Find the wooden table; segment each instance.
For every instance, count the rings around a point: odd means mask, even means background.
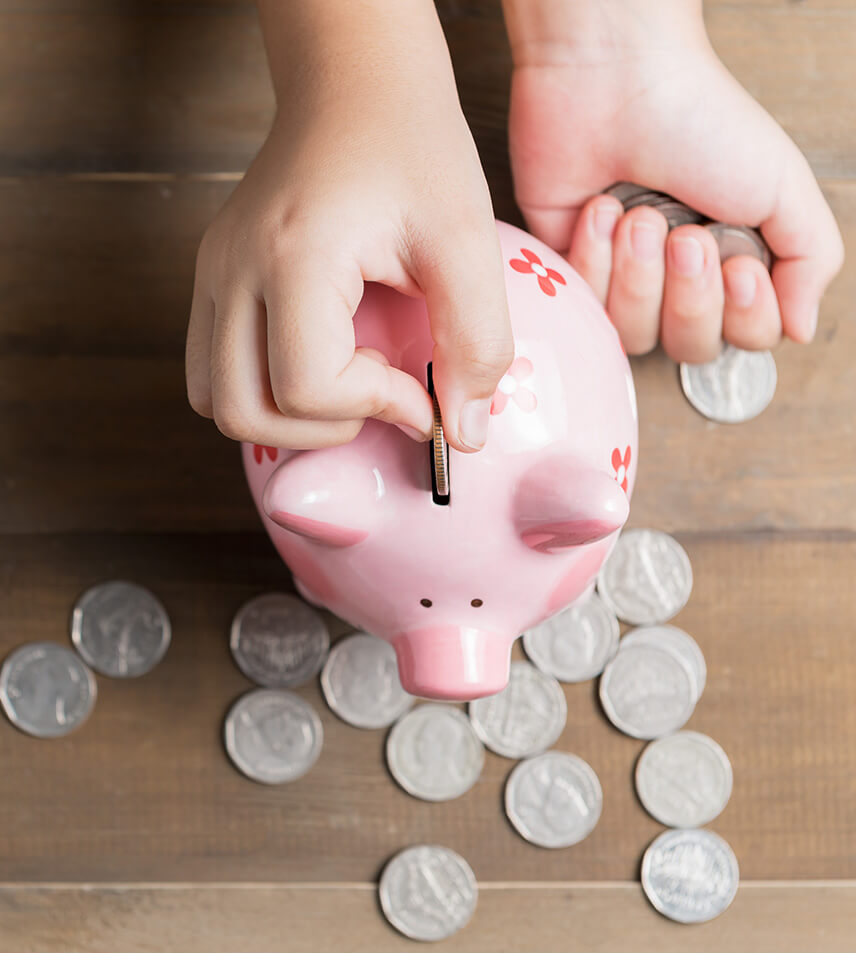
[[[631,768],[643,744],[614,732],[599,712],[592,684],[567,686],[569,721],[558,746],[590,760],[606,792],[603,818],[590,839],[567,851],[542,851],[523,842],[503,819],[500,797],[509,762],[489,754],[482,779],[465,797],[439,806],[420,802],[399,791],[384,769],[382,732],[360,732],[334,719],[314,685],[300,691],[321,713],[327,739],[320,763],[298,783],[273,789],[247,782],[230,767],[219,734],[226,707],[248,684],[228,657],[227,634],[232,613],[251,594],[292,584],[256,519],[235,445],[189,409],[184,392],[183,345],[197,240],[264,136],[273,108],[254,9],[243,2],[171,0],[145,6],[126,0],[0,0],[0,650],[40,638],[67,644],[69,608],[82,590],[100,579],[126,577],[149,586],[163,599],[173,620],[174,642],[164,662],[148,676],[128,683],[100,678],[96,711],[83,729],[61,741],[37,741],[0,723],[0,949],[41,953],[113,951],[383,951],[413,948],[381,919],[373,885],[385,860],[400,847],[423,840],[449,844],[469,859],[482,887],[475,921],[444,947],[450,951],[682,949],[842,953],[856,944],[856,470],[855,269],[847,268],[825,299],[816,344],[778,348],[779,388],[773,405],[757,420],[735,428],[710,424],[684,403],[674,365],[661,352],[634,361],[641,416],[641,468],[630,523],[674,532],[690,554],[697,582],[690,603],[677,619],[703,645],[709,684],[689,726],[714,735],[733,759],[736,786],[728,809],[712,824],[736,849],[744,881],[731,911],[711,924],[689,930],[663,920],[647,906],[637,882],[640,854],[660,829],[634,799]],[[852,247],[856,236],[856,129],[852,108],[856,11],[847,0],[720,2],[706,6],[712,36],[725,61],[806,150]],[[496,2],[441,6],[465,102],[501,217],[517,222],[504,143],[509,56]]]

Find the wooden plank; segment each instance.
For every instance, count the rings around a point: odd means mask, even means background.
[[[236,447],[186,405],[183,354],[196,245],[204,227],[233,186],[234,182],[184,181],[73,182],[61,179],[14,181],[0,185],[0,298],[4,303],[0,343],[0,467],[6,478],[0,503],[0,532],[224,530],[255,529],[259,522],[245,487]],[[856,392],[856,326],[850,317],[856,293],[856,271],[851,267],[837,280],[824,304],[818,340],[809,348],[784,345],[776,351],[780,380],[774,404],[754,422],[736,426],[715,425],[698,415],[682,398],[674,365],[660,352],[633,361],[640,408],[642,465],[633,504],[633,521],[670,530],[701,530],[707,527],[856,529],[856,468],[852,467]],[[827,182],[827,191],[850,245],[856,244],[856,184]]]
[[[410,843],[441,842],[462,852],[485,881],[633,880],[646,845],[661,829],[635,801],[631,771],[644,744],[620,734],[601,716],[593,683],[567,686],[568,722],[557,748],[576,752],[591,763],[601,780],[606,797],[601,821],[590,838],[568,850],[548,851],[526,844],[503,818],[500,798],[512,762],[489,753],[481,780],[469,793],[449,803],[429,804],[410,797],[393,784],[384,767],[384,732],[363,732],[339,722],[326,707],[316,682],[299,691],[321,715],[326,738],[321,760],[309,774],[291,785],[273,788],[247,781],[231,767],[221,747],[221,723],[230,704],[249,684],[232,663],[226,646],[231,617],[245,599],[265,589],[288,586],[286,572],[261,534],[183,534],[8,536],[0,538],[3,616],[0,656],[22,642],[39,639],[66,642],[69,610],[80,591],[102,578],[130,578],[150,587],[162,598],[172,618],[175,639],[164,661],[147,677],[127,682],[100,678],[98,703],[86,726],[61,741],[38,741],[0,723],[3,770],[0,774],[0,881],[371,881],[391,854]],[[732,758],[736,785],[730,804],[712,826],[733,844],[746,879],[856,878],[856,641],[851,637],[856,595],[852,582],[856,536],[715,533],[682,535],[696,573],[693,597],[676,621],[696,636],[707,658],[708,685],[689,726],[715,736]],[[346,625],[331,619],[335,634]]]
[[[0,888],[0,927],[11,948],[33,953],[114,953],[146,953],[164,948],[192,953],[232,953],[250,942],[254,953],[317,953],[318,949],[368,953],[413,950],[413,943],[394,932],[381,917],[373,884],[318,887],[260,885],[247,888],[183,886],[169,889],[142,887],[45,888],[10,885]],[[715,921],[690,928],[666,921],[649,907],[636,884],[566,885],[531,887],[482,885],[476,913],[466,928],[442,944],[451,953],[491,953],[511,949],[536,949],[544,953],[566,953],[569,947],[602,953],[625,949],[655,949],[662,953],[684,953],[689,942],[694,953],[754,953],[761,937],[764,948],[783,953],[803,953],[808,949],[822,949],[824,953],[852,953],[856,885],[769,885],[744,884],[730,909]]]
[[[0,12],[0,127],[3,138],[0,174],[69,169],[206,170],[244,169],[268,130],[273,104],[255,12],[251,5],[162,3],[142,10],[135,4],[44,4],[39,12],[14,0],[5,0],[7,12]],[[740,81],[785,125],[822,175],[856,175],[856,129],[849,120],[853,75],[852,50],[856,41],[856,11],[849,5],[774,3],[705,6],[713,44]],[[446,5],[443,20],[456,68],[461,96],[490,178],[508,185],[505,128],[510,57],[498,2]]]

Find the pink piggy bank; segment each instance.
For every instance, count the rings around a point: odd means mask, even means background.
[[[466,700],[499,692],[508,682],[511,644],[519,634],[591,592],[599,569],[626,520],[637,464],[637,412],[631,370],[615,329],[591,290],[562,257],[527,233],[498,222],[516,355],[492,402],[487,444],[479,453],[465,454],[449,449],[449,505],[437,503],[432,488],[431,444],[415,443],[394,426],[371,419],[349,445],[301,452],[243,443],[243,461],[253,498],[273,543],[290,568],[299,592],[309,601],[386,640],[395,647],[402,684],[410,693],[431,698]],[[424,301],[369,283],[354,319],[357,344],[381,350],[394,364],[424,382],[433,347]]]

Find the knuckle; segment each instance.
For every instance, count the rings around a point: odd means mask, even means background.
[[[203,417],[210,419],[213,417],[213,408],[210,393],[197,385],[188,382],[187,391],[188,401],[193,411]]]
[[[313,383],[304,381],[287,381],[273,386],[273,395],[276,406],[283,415],[294,418],[310,418],[317,414],[323,402],[323,391]]]
[[[227,403],[220,401],[214,403],[213,416],[215,424],[220,432],[227,437],[234,440],[252,441],[254,429],[250,416],[241,408],[231,402]]]

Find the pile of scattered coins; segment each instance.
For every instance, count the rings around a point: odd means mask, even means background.
[[[71,641],[78,654],[66,647],[50,642],[35,642],[20,646],[6,658],[0,671],[0,703],[9,720],[22,731],[40,738],[60,737],[78,728],[91,714],[97,698],[97,684],[93,671],[110,677],[129,678],[144,675],[161,660],[170,644],[171,626],[165,608],[150,591],[134,583],[118,580],[97,584],[82,594],[73,607],[70,628]]]

